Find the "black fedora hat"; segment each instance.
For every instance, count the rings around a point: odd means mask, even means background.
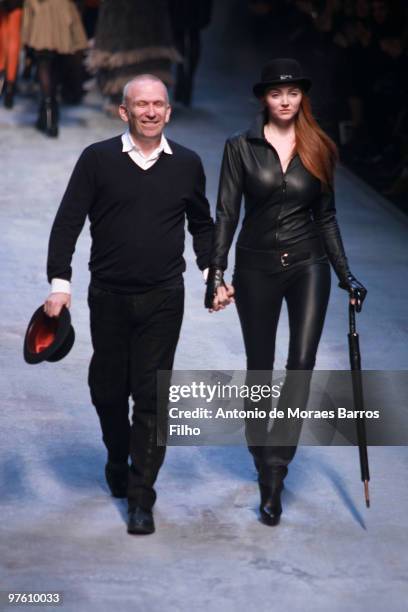
[[[256,97],[261,97],[267,89],[274,85],[278,84],[283,85],[289,83],[299,83],[300,87],[305,91],[309,90],[311,86],[311,79],[303,74],[302,66],[295,60],[291,58],[278,58],[270,61],[263,67],[261,75],[261,81],[257,83],[253,86],[253,92]]]
[[[44,361],[54,362],[59,360],[66,356],[73,346],[75,338],[75,334],[74,329],[71,324],[71,319],[69,310],[65,306],[58,317],[49,317],[44,311],[44,307],[42,304],[34,313],[27,328],[24,341],[24,358],[27,363],[34,364]]]

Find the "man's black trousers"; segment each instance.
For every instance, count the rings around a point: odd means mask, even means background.
[[[184,288],[181,284],[170,288],[157,288],[142,294],[122,295],[90,286],[88,297],[90,312],[91,334],[94,351],[89,370],[89,383],[92,399],[101,423],[103,439],[108,452],[108,459],[115,463],[126,463],[130,454],[131,461],[128,489],[129,508],[140,506],[148,510],[153,506],[156,496],[153,486],[165,454],[165,446],[157,446],[157,411],[166,410],[168,406],[157,406],[157,370],[171,370],[182,322],[184,306]],[[132,419],[129,423],[129,399],[130,395],[134,403]]]

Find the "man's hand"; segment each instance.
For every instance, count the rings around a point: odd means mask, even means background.
[[[208,312],[216,312],[223,309],[231,303],[235,303],[234,295],[235,291],[233,286],[227,283],[226,286],[221,286],[217,288],[217,293],[213,301],[213,307]]]
[[[58,292],[54,293],[50,293],[44,304],[44,312],[50,317],[58,317],[61,311],[64,306],[70,309],[71,303],[71,295],[66,293]]]

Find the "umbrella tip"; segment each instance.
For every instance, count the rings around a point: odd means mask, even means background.
[[[366,479],[364,482],[364,487],[365,497],[366,507],[368,508],[370,507],[369,490],[368,486],[368,482]]]

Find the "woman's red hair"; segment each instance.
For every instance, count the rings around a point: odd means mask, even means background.
[[[302,98],[298,113],[295,120],[296,150],[305,168],[326,186],[333,187],[335,166],[338,159],[338,152],[336,144],[333,141],[319,126],[312,113],[310,100],[308,96],[303,92]]]

